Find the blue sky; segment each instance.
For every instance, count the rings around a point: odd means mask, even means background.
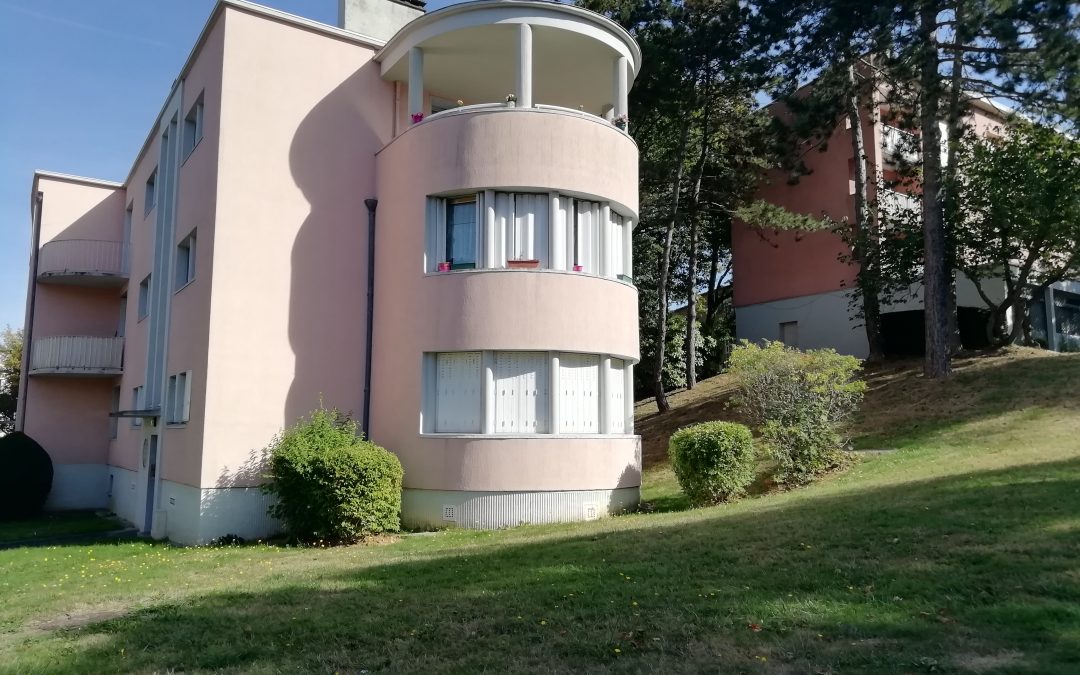
[[[113,180],[123,180],[216,0],[0,0],[0,89],[4,94],[4,105],[0,105],[0,327],[23,325],[29,248],[29,193],[35,168]],[[262,0],[262,4],[334,25],[336,21],[338,0]],[[429,1],[428,10],[451,4],[456,0]]]

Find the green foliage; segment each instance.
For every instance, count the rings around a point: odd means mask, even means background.
[[[1024,297],[1029,286],[1040,287],[1080,274],[1080,149],[1080,142],[1052,128],[1015,118],[1008,124],[1002,139],[967,139],[957,154],[959,166],[958,192],[960,208],[955,229],[958,249],[958,266],[977,283],[1004,278],[1007,292],[1002,299],[986,292],[983,298],[990,310],[990,336],[1000,342],[1008,339],[1005,316],[1008,308],[1024,311],[1028,305]]]
[[[842,434],[843,423],[859,408],[867,385],[856,377],[861,367],[857,358],[836,353],[832,349],[802,351],[787,347],[779,342],[766,342],[764,347],[743,341],[730,355],[729,370],[739,387],[735,402],[757,428],[777,463],[775,479],[778,483],[805,484],[821,474],[842,464],[846,440]]]
[[[290,535],[302,541],[352,542],[371,535],[399,531],[403,471],[399,460],[390,452],[359,437],[357,423],[337,410],[320,407],[308,417],[275,437],[267,449],[269,456],[269,482],[263,488],[278,499],[270,510],[271,515],[281,519]]]
[[[9,327],[0,332],[0,433],[11,432],[14,428],[14,420],[17,406],[23,347],[23,335],[21,330],[13,330]]]
[[[755,454],[751,432],[745,425],[729,422],[712,421],[694,425],[680,429],[671,435],[668,451],[679,485],[694,505],[707,505],[730,500],[741,496],[754,477]]]
[[[40,513],[51,489],[53,476],[53,465],[47,452],[32,438],[21,432],[16,432],[0,437],[0,510],[0,520],[10,520],[31,517]]]

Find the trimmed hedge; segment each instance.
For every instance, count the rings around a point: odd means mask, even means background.
[[[0,437],[0,520],[13,520],[35,516],[41,512],[51,489],[54,471],[51,459],[41,445],[22,432],[16,432]]]
[[[708,505],[730,500],[741,496],[754,477],[755,457],[752,434],[746,426],[730,422],[713,421],[694,425],[680,429],[671,436],[668,450],[676,476],[681,487],[692,503],[696,505]]]
[[[269,446],[269,482],[263,488],[278,499],[269,512],[283,522],[288,534],[298,540],[349,543],[371,535],[399,531],[403,472],[400,461],[392,453],[357,436],[357,423],[335,409],[319,408],[309,417],[281,433]]]

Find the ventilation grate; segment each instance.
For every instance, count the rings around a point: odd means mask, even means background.
[[[592,520],[598,518],[597,508],[597,504],[584,504],[585,518],[587,520]]]
[[[443,505],[442,510],[443,515],[442,517],[444,521],[456,521],[456,505]]]

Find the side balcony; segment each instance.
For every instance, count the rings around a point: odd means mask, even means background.
[[[38,282],[93,287],[120,287],[128,280],[127,262],[123,243],[114,241],[75,239],[47,241],[41,248],[38,259],[37,278]]]
[[[32,348],[28,374],[32,376],[92,377],[114,377],[122,373],[124,339],[120,337],[62,336],[53,336],[35,339]]]

